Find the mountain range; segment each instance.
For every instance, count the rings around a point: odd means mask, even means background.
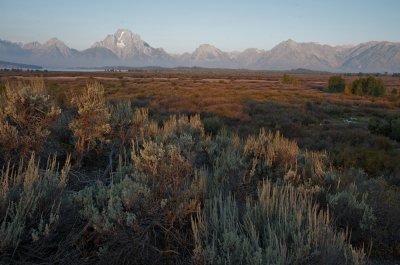
[[[38,42],[24,43],[16,43],[0,39],[0,60],[9,62],[40,65],[47,68],[92,67],[115,66],[125,66],[140,67],[149,66],[172,67],[199,67],[222,68],[239,68],[259,70],[287,70],[301,68],[319,71],[346,72],[400,72],[400,43],[381,41],[373,41],[352,46],[332,46],[315,43],[299,43],[289,39],[278,44],[270,50],[265,50],[250,48],[240,52],[225,52],[209,44],[202,44],[194,52],[175,55],[170,54],[161,48],[155,48],[146,42],[137,34],[125,29],[118,29],[115,33],[107,36],[104,40],[94,43],[90,48],[80,51],[69,47],[59,39],[53,38],[42,44]]]

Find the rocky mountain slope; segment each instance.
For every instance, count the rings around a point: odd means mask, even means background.
[[[262,50],[254,48],[247,49],[242,52],[225,52],[209,44],[202,44],[194,52],[177,55],[169,54],[161,48],[155,48],[146,42],[137,34],[125,29],[119,29],[113,34],[107,36],[104,40],[94,43],[91,48],[81,51],[70,48],[61,41],[55,38],[51,39],[43,44],[36,42],[24,44],[0,40],[0,60],[18,63],[24,63],[41,65],[45,67],[91,67],[114,66],[129,66],[194,67],[241,68],[264,70],[287,70],[300,68],[323,71],[344,72],[400,72],[400,43],[386,42],[372,42],[362,43],[355,46],[332,46],[315,43],[298,43],[292,40],[288,40],[280,43],[270,50]]]

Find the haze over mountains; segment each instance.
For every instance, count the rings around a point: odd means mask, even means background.
[[[103,40],[95,43],[88,49],[81,51],[71,48],[56,38],[51,39],[43,44],[36,42],[23,44],[0,40],[0,60],[9,62],[40,65],[49,68],[88,67],[121,66],[143,67],[148,66],[173,67],[195,67],[242,68],[260,70],[287,70],[301,68],[320,71],[345,72],[400,72],[400,43],[381,41],[382,42],[373,41],[352,46],[332,46],[313,43],[298,43],[292,40],[282,42],[270,50],[262,50],[254,48],[247,49],[242,52],[225,52],[209,44],[202,44],[194,52],[177,55],[169,54],[161,48],[153,48],[137,34],[125,29],[119,29],[113,34],[108,36]]]

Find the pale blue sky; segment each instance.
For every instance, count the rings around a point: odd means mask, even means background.
[[[315,42],[334,45],[353,44],[374,40],[400,41],[400,0],[330,0],[241,0],[200,0],[196,1],[186,0],[142,1],[78,0],[0,0],[0,38],[17,42],[39,41],[43,42],[53,37],[57,37],[73,48],[80,50],[88,48],[96,41],[104,39],[107,34],[112,34],[119,28],[126,28],[138,34],[153,47],[162,47],[170,53],[192,52],[199,44],[208,43],[226,51],[241,50],[250,47],[269,49],[280,42],[290,38],[299,42]]]

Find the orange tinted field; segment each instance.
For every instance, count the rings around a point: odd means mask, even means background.
[[[44,78],[50,89],[56,89],[67,94],[74,90],[82,88],[88,80],[95,79],[99,81],[104,85],[107,97],[111,100],[130,99],[147,99],[149,109],[157,109],[169,112],[188,112],[213,113],[231,119],[245,120],[250,119],[244,109],[246,100],[252,100],[260,102],[271,102],[288,103],[300,107],[309,102],[324,102],[337,105],[352,106],[381,107],[387,109],[396,109],[400,107],[398,93],[393,96],[392,91],[400,91],[400,77],[382,76],[387,89],[388,96],[384,98],[372,98],[341,94],[330,94],[325,91],[330,74],[292,74],[299,83],[295,85],[281,84],[282,73],[241,71],[205,70],[187,70],[181,71],[165,70],[161,71],[149,70],[145,71],[113,73],[96,72],[92,73],[77,73],[61,72],[45,73]],[[10,79],[29,79],[32,74],[16,75],[1,75],[1,80]],[[351,82],[358,76],[345,76],[347,84]]]

